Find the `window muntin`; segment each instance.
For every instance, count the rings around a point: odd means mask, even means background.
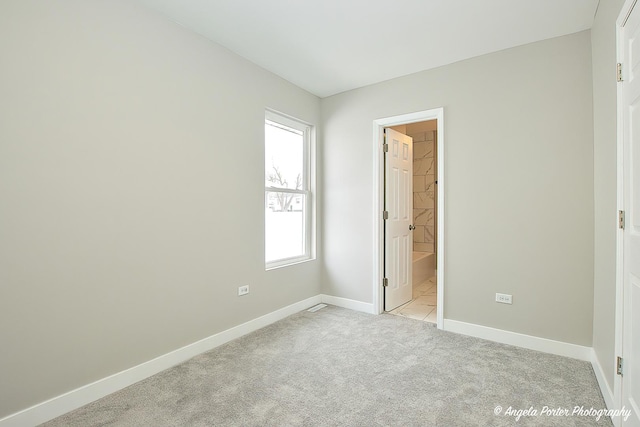
[[[296,263],[311,258],[311,211],[310,164],[311,126],[307,124],[268,110],[265,116],[265,262],[268,269]]]

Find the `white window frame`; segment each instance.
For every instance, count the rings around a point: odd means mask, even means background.
[[[274,110],[265,109],[265,126],[268,121],[303,132],[303,157],[302,190],[271,186],[265,186],[265,206],[267,202],[267,193],[272,192],[279,192],[304,195],[303,217],[304,229],[303,237],[304,241],[303,247],[304,253],[299,256],[284,258],[266,262],[266,217],[263,221],[265,228],[265,269],[269,270],[299,263],[315,259],[315,205],[314,201],[315,187],[315,170],[314,166],[315,152],[315,127],[308,123]],[[264,170],[263,177],[267,174]],[[267,141],[263,138],[263,144]]]

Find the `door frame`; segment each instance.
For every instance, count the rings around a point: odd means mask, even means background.
[[[374,191],[373,221],[374,227],[373,266],[373,309],[376,314],[384,313],[384,289],[382,284],[384,263],[384,221],[382,217],[384,206],[384,155],[382,147],[384,140],[384,128],[401,125],[437,119],[437,178],[438,183],[437,200],[437,247],[436,251],[437,287],[437,328],[442,330],[444,317],[445,252],[445,241],[444,237],[445,223],[445,181],[444,118],[444,107],[376,119],[373,122],[373,144],[374,150],[373,161]]]
[[[616,242],[615,317],[614,356],[623,356],[624,309],[624,230],[617,227]],[[617,97],[616,104],[617,108],[616,127],[617,137],[616,172],[617,176],[616,189],[616,197],[617,211],[624,210],[624,120],[623,101],[624,97],[622,85],[617,84]],[[625,0],[616,22],[616,57],[618,63],[625,64],[626,60],[626,53],[624,49],[623,28],[631,12],[636,4],[637,0]],[[621,409],[623,404],[622,387],[622,378],[614,372],[613,397],[613,405],[615,409]],[[615,426],[619,426],[621,422],[620,417],[616,417],[612,419]],[[610,368],[615,370],[615,358]]]

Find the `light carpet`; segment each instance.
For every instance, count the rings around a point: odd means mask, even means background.
[[[303,311],[196,357],[188,361],[49,422],[45,426],[422,426],[612,426],[608,417],[569,415],[541,415],[544,408],[573,412],[575,407],[605,409],[590,363],[437,330],[432,324],[392,315],[371,315],[331,306],[315,312]],[[517,412],[531,408],[539,413],[518,418]],[[499,415],[494,414],[498,405],[502,408]],[[513,415],[504,415],[511,408]]]

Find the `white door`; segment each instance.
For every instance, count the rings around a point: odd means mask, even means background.
[[[413,215],[413,155],[412,138],[391,129],[385,129],[385,138],[388,150],[385,154],[385,210],[388,216],[385,222],[385,276],[387,280],[385,288],[385,310],[389,311],[411,300],[412,296],[412,255],[413,245],[412,241]]]
[[[622,405],[632,412],[626,421],[622,417],[622,426],[627,427],[640,427],[640,33],[640,7],[635,7],[622,27],[623,59],[622,106],[623,144],[623,194],[625,218],[625,227],[623,233],[623,326],[622,356],[623,360],[622,391]],[[638,79],[634,78],[638,71]]]

